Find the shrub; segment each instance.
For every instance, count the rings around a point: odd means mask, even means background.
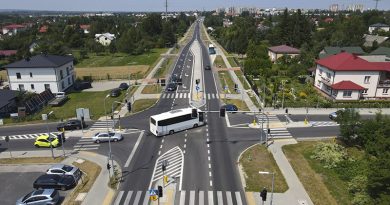
[[[312,159],[315,159],[320,161],[323,165],[323,167],[328,168],[335,168],[341,162],[347,159],[347,155],[345,149],[341,145],[333,143],[320,143],[316,145],[312,155],[311,156]]]

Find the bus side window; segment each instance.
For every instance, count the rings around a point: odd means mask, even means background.
[[[202,122],[204,121],[204,112],[199,112],[199,121]]]

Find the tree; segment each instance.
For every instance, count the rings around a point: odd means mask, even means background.
[[[361,125],[360,120],[360,116],[358,112],[354,109],[344,109],[346,110],[341,110],[337,111],[337,115],[336,122],[340,124],[340,128],[341,138],[344,142],[348,144],[352,144],[356,142],[355,139],[357,139],[359,126]]]

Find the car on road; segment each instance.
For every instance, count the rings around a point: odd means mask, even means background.
[[[97,143],[104,142],[108,142],[110,139],[115,142],[123,140],[123,138],[122,134],[113,132],[109,132],[107,135],[107,132],[97,132],[92,138],[93,142]]]
[[[177,90],[177,86],[176,83],[169,83],[166,89],[168,90],[166,91],[176,91]]]
[[[16,201],[16,205],[52,205],[59,204],[60,197],[58,191],[54,189],[43,189],[39,190],[35,190],[29,193]]]
[[[345,111],[345,108],[343,108],[341,109],[336,111],[329,114],[329,118],[332,120],[336,120],[338,116],[340,113],[341,112]]]
[[[177,74],[173,74],[170,79],[170,82],[175,83],[177,83],[179,80],[180,79]]]
[[[42,147],[46,147],[50,148],[51,146],[53,147],[57,147],[61,144],[60,143],[57,137],[49,137],[48,135],[44,134],[39,136],[35,139],[34,146],[38,148]]]
[[[86,124],[81,122],[80,120],[72,119],[73,120],[68,120],[68,121],[64,123],[60,123],[57,125],[57,129],[58,131],[62,131],[62,129],[69,130],[81,129],[83,126],[85,129],[86,125]]]
[[[120,95],[121,91],[121,89],[117,88],[113,89],[112,89],[110,93],[110,96],[113,97],[118,97]]]
[[[62,164],[54,164],[56,165],[52,165],[46,172],[46,174],[51,174],[64,175],[68,175],[73,176],[76,182],[81,178],[82,173],[78,167]]]
[[[92,88],[91,82],[86,81],[82,81],[80,82],[76,82],[73,87],[74,87],[74,89],[78,91],[86,89]]]
[[[210,65],[206,65],[205,68],[205,70],[211,70],[211,66]]]
[[[236,105],[232,104],[226,104],[222,106],[221,105],[221,109],[224,109],[229,112],[233,112],[234,113],[236,111],[238,111],[238,107]]]
[[[123,90],[127,90],[129,87],[130,86],[126,83],[122,83],[119,85],[119,89]]]
[[[75,187],[77,183],[73,176],[67,175],[46,174],[45,174],[44,174],[40,176],[34,181],[33,186],[36,189],[50,189],[67,190],[71,189]]]

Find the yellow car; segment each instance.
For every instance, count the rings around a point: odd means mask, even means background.
[[[37,137],[35,141],[34,146],[38,148],[41,147],[49,147],[50,149],[50,146],[54,147],[58,147],[59,145],[59,141],[58,139],[54,137],[50,137],[47,135],[41,135]]]

